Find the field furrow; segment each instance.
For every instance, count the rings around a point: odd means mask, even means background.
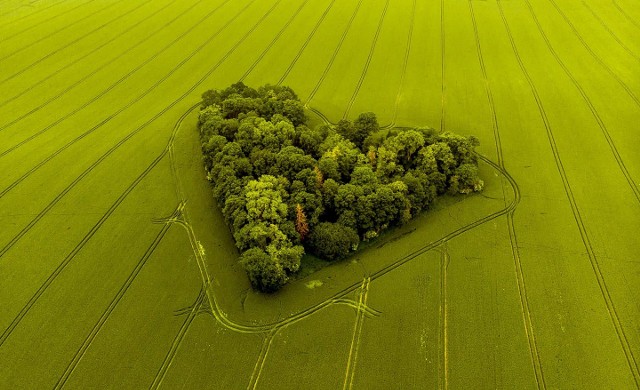
[[[134,0],[0,0],[0,343],[0,388],[147,388],[277,389],[640,388],[640,244],[636,237],[640,227],[640,72],[640,4],[631,0],[418,1],[414,0]],[[275,295],[253,291],[202,167],[197,121],[201,92],[240,81],[255,88],[266,83],[291,86],[308,108],[314,124],[336,122],[372,110],[384,128],[424,126],[479,138],[479,170],[486,187],[475,196],[446,196],[429,211],[375,240],[349,258],[292,281]]]

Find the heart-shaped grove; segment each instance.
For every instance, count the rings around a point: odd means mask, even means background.
[[[266,292],[278,291],[299,269],[302,256],[306,253],[328,260],[339,260],[352,254],[363,241],[371,241],[387,229],[405,224],[431,206],[437,197],[446,194],[466,194],[483,189],[483,181],[478,178],[478,158],[474,151],[478,139],[422,128],[381,131],[374,113],[362,113],[354,122],[343,120],[334,125],[321,125],[310,129],[303,105],[290,87],[266,85],[256,89],[237,83],[223,90],[211,90],[204,93],[198,122],[205,166],[214,189],[214,194],[241,254],[240,261],[254,288]]]

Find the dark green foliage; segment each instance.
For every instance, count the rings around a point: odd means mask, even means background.
[[[309,238],[309,245],[312,250],[321,257],[330,260],[338,260],[347,256],[349,252],[357,248],[360,240],[355,230],[339,223],[323,222],[315,227],[312,231]]]
[[[254,288],[264,292],[274,292],[281,288],[287,282],[288,277],[282,265],[272,260],[270,256],[266,252],[259,248],[252,248],[242,253],[239,261],[246,271]]]
[[[294,91],[287,87],[266,85],[254,90],[240,82],[222,90],[205,91],[199,118],[199,126],[204,164],[216,198],[241,253],[240,261],[255,288],[269,292],[279,290],[299,268],[305,249],[320,257],[331,260],[343,258],[356,248],[361,239],[368,240],[390,227],[402,224],[432,204],[438,194],[451,193],[468,193],[481,190],[483,183],[478,177],[477,160],[474,149],[478,144],[477,139],[421,128],[381,132],[374,113],[363,113],[352,122],[344,120],[334,126],[324,125],[311,129],[307,125],[303,106]]]

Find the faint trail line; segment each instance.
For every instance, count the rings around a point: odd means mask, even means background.
[[[343,304],[348,306],[356,310],[361,311],[366,316],[371,318],[380,316],[381,312],[377,310],[371,308],[365,304],[359,304],[355,300],[344,298],[335,298],[337,299],[332,299],[332,303],[339,304]]]
[[[313,29],[301,47],[285,72],[281,77],[277,83],[277,85],[281,85],[297,62],[311,40],[334,4],[336,0],[332,0],[327,7],[316,23]]]
[[[201,288],[200,292],[188,315],[174,339],[169,350],[164,359],[152,383],[149,388],[152,389],[158,389],[161,385],[176,355],[178,350],[184,339],[193,321],[203,306],[205,295],[204,288]]]
[[[409,54],[410,54],[411,42],[413,33],[415,12],[415,6],[416,0],[414,0],[413,3],[412,15],[411,19],[409,32],[407,40],[407,47],[404,58],[402,74],[401,79],[396,97],[395,102],[394,112],[392,120],[390,124],[379,127],[382,129],[388,129],[394,127],[398,111],[399,103],[404,83]],[[313,112],[323,120],[327,124],[335,125],[335,123],[331,122],[329,118],[317,109],[306,104],[307,109]],[[356,92],[353,97],[355,100]]]
[[[189,237],[207,294],[211,313],[219,324],[231,330],[241,333],[267,333],[296,323],[333,304],[348,304],[345,296],[358,289],[359,284],[355,283],[337,292],[332,296],[317,304],[307,308],[284,319],[275,322],[264,324],[244,324],[228,318],[217,302],[215,295],[210,287],[212,279],[207,268],[203,253],[198,250],[197,245],[198,241],[192,227],[188,221],[188,207],[182,214],[182,219],[174,222],[183,226]],[[383,276],[420,255],[441,245],[451,239],[463,233],[509,212],[515,209],[518,201],[514,201],[501,210],[479,219],[444,236],[389,264],[372,275],[370,281]],[[516,182],[503,168],[478,154],[478,158],[502,173],[512,187],[517,186]],[[170,152],[171,162],[179,198],[185,198],[179,177],[175,167],[175,160],[173,156],[172,146],[168,146]],[[186,112],[174,127],[179,128],[184,117],[201,104],[199,102]],[[371,315],[371,309],[361,306],[360,312]],[[374,311],[373,316],[380,313]]]
[[[409,30],[407,39],[407,43],[405,53],[403,60],[402,73],[400,82],[396,96],[394,110],[391,122],[388,125],[380,127],[385,129],[389,128],[393,128],[396,124],[400,100],[404,86],[408,61],[411,51],[413,34],[415,22],[415,16],[416,4],[417,0],[413,0],[412,5],[411,18],[409,24]]]
[[[590,240],[579,209],[575,199],[564,168],[546,112],[536,88],[520,56],[502,7],[501,2],[497,2],[499,11],[507,32],[514,54],[525,77],[528,83],[539,110],[541,118],[543,121],[549,143],[554,156],[555,162],[563,183],[564,190],[567,197],[584,246],[587,252],[592,269],[608,312],[626,358],[629,367],[637,387],[640,387],[640,375],[637,363],[612,299]]]
[[[36,138],[97,101],[102,97],[115,88],[167,50],[183,38],[230,1],[231,0],[225,0],[188,29],[160,50],[131,70],[115,82],[87,101],[30,136],[22,141],[3,152],[0,156],[1,157]],[[199,52],[222,31],[229,25],[227,24],[219,30],[200,46],[192,52],[166,74],[162,77],[155,81],[153,85],[135,98],[111,114],[105,119],[72,141],[72,143],[86,136],[104,125],[149,94],[159,85],[180,69],[184,64]],[[56,96],[40,106],[12,121],[0,127],[0,131],[4,130],[37,111],[53,101],[57,100],[61,96]],[[81,83],[76,83],[71,85],[71,89]],[[104,68],[108,65],[104,63]],[[1,198],[4,193],[0,193]]]
[[[4,42],[14,37],[22,34],[36,27],[43,25],[43,24],[59,17],[64,16],[68,13],[76,9],[84,6],[96,0],[90,0],[75,7],[53,16],[49,18],[34,24],[27,28],[15,33],[11,35],[7,35],[0,39],[0,43]],[[14,20],[6,22],[4,23],[12,23],[16,22],[44,11],[56,5],[64,3],[64,0],[54,4],[47,7],[42,8],[30,14]],[[5,15],[0,15],[2,18],[8,14],[3,14]]]
[[[445,33],[444,0],[440,0],[440,19],[441,23],[440,27],[441,33],[441,113],[440,128],[441,132],[445,129],[445,105],[446,101],[445,96],[446,89],[445,84],[445,42]]]
[[[248,390],[253,390],[257,389],[257,386],[269,352],[275,336],[280,328],[273,328],[266,336],[264,340],[255,365],[251,375],[249,383],[247,387]]]
[[[509,231],[509,236],[520,302],[520,307],[523,320],[523,324],[528,343],[529,354],[534,371],[536,383],[538,389],[546,389],[546,384],[543,371],[532,322],[530,309],[525,280],[524,278],[514,222],[515,209],[506,214]],[[472,1],[468,1],[473,28],[477,55],[484,80],[484,87],[490,109],[498,162],[501,168],[505,169],[500,131],[497,118],[493,96],[488,78],[481,45]],[[520,202],[521,196],[519,186],[515,185],[513,187],[516,203]],[[502,183],[503,196],[506,198],[504,183]]]
[[[640,203],[640,190],[636,184],[635,180],[631,176],[604,122],[600,116],[597,110],[584,90],[561,59],[551,44],[538,19],[529,1],[524,0],[536,25],[549,51],[579,92],[582,98],[587,105],[591,112],[605,138],[606,141],[614,157],[621,172],[624,176],[632,191],[638,203]],[[623,82],[614,76],[624,87],[640,108],[640,103]],[[562,14],[553,0],[550,0],[557,10]],[[587,50],[598,60],[600,59],[589,49]],[[580,41],[588,48],[580,36]],[[608,73],[613,74],[610,69]],[[604,66],[603,62],[599,62]],[[574,32],[577,33],[574,28]],[[572,28],[573,26],[569,23]]]
[[[207,290],[214,317],[224,326],[241,333],[262,333],[270,331],[275,327],[283,327],[297,322],[335,303],[334,300],[343,298],[348,294],[359,289],[360,283],[355,283],[337,292],[325,300],[303,310],[282,320],[270,323],[258,325],[253,324],[247,325],[229,319],[220,308],[213,293]],[[514,200],[504,208],[457,229],[437,239],[398,259],[372,274],[370,278],[374,280],[396,269],[417,257],[464,233],[498,217],[506,214],[517,208],[518,200]],[[495,163],[483,156],[476,154],[478,158],[502,174],[513,188],[518,185],[508,172]],[[203,265],[202,274],[205,285],[210,285],[211,280],[205,265]],[[194,236],[193,240],[197,241]]]
[[[102,226],[125,199],[165,156],[168,153],[169,145],[163,151],[130,185],[117,199],[82,239],[74,248],[63,260],[42,284],[21,310],[8,327],[0,336],[0,348],[6,340],[12,333],[22,320],[57,277],[61,274],[68,265]],[[179,123],[194,109],[198,107],[200,102],[183,115]],[[174,127],[172,136],[170,142],[174,139],[177,128]],[[0,253],[1,258],[4,253]],[[177,214],[172,217],[177,217]]]
[[[225,56],[185,92],[153,117],[145,122],[114,145],[80,175],[61,193],[24,228],[0,251],[0,258],[28,231],[67,193],[99,164],[123,144],[151,123],[160,117],[170,109],[176,105],[190,94],[212,74],[237,48],[266,17],[273,8],[246,34],[235,44]],[[70,145],[68,144],[34,168],[33,168],[19,180],[0,193],[0,199],[12,188],[38,168]],[[255,0],[251,0],[240,12],[225,25],[222,29],[226,28],[231,22],[248,8]]]
[[[44,40],[49,38],[87,19],[124,1],[125,0],[118,0],[116,1],[107,3],[107,6],[96,11],[82,18],[67,24],[60,29],[26,45],[0,58],[0,62],[1,62],[39,43]],[[38,63],[65,48],[93,33],[93,30],[68,44],[48,54],[33,64],[24,67],[25,70],[31,68],[34,64]],[[16,74],[0,81],[0,85],[18,75]],[[19,73],[23,73],[22,69]]]
[[[362,4],[363,0],[359,0],[359,1],[345,28],[341,37],[331,57],[329,62],[325,68],[321,76],[316,84],[314,88],[306,100],[304,104],[307,108],[310,101],[311,101],[319,89],[330,70],[342,46],[345,39]]]
[[[379,36],[382,29],[387,12],[390,0],[386,0],[384,8],[380,17],[376,31],[372,42],[370,48],[366,62],[355,89],[348,103],[343,115],[343,119],[347,119],[355,100],[356,99],[364,81],[366,77],[371,61],[373,57]]]
[[[563,11],[562,11],[554,0],[548,0],[554,7],[557,11],[562,17],[573,32],[577,38],[585,48],[592,56],[610,75],[616,79],[626,92],[634,101],[636,105],[640,107],[640,101],[625,82],[608,66],[604,62],[591,48],[586,42],[570,20]]]
[[[161,7],[149,15],[117,34],[113,36],[108,40],[97,46],[87,53],[69,63],[31,85],[12,97],[0,102],[0,107],[2,107],[27,93],[35,88],[42,86],[44,82],[65,70],[85,59],[129,32],[175,3],[172,1]],[[195,2],[185,11],[181,13],[172,20],[153,32],[130,48],[118,54],[118,57],[113,57],[116,59],[127,53],[154,36],[158,32],[167,27],[189,10],[190,10],[204,0]],[[64,94],[80,83],[112,63],[111,59],[79,80],[71,84],[59,94]],[[0,130],[5,126],[4,124]]]
[[[640,24],[636,21],[620,6],[616,0],[612,0],[612,1],[614,5],[626,19],[638,28],[640,28]]]
[[[300,6],[288,20],[285,24],[274,37],[271,42],[267,45],[260,55],[241,77],[238,81],[244,81],[247,77],[261,61],[265,55],[269,52],[272,46],[278,41],[281,36],[288,28],[293,21],[299,14],[303,8],[307,5],[309,0],[304,0]]]
[[[450,258],[447,247],[445,242],[440,251],[441,255],[440,274],[440,326],[441,330],[440,334],[441,340],[442,363],[440,368],[441,372],[440,379],[440,388],[447,390],[448,388],[449,376],[448,353],[448,320],[447,297],[447,274]]]
[[[347,364],[343,386],[343,390],[352,389],[355,375],[355,369],[361,336],[364,319],[364,311],[363,307],[365,307],[367,303],[368,293],[371,280],[370,276],[363,279],[360,287],[357,307],[356,312],[356,320],[354,326]]]
[[[640,62],[640,57],[631,50],[629,49],[609,27],[596,12],[594,12],[587,2],[583,1],[581,2],[599,23],[624,50],[636,60]]]
[[[140,8],[153,1],[154,0],[149,0],[141,4],[126,12],[102,24],[96,28],[88,32],[72,41],[67,43],[35,61],[29,65],[20,67],[19,71],[4,79],[0,83],[3,84],[12,79],[24,73],[30,69],[41,63],[52,56],[101,30],[106,27],[110,24],[120,19],[129,15],[134,12]]]
[[[73,358],[54,387],[56,389],[61,389],[65,384],[90,346],[108,319],[136,278],[146,263],[162,240],[169,229],[170,224],[165,224],[156,237],[151,245],[147,249],[145,253],[109,305],[75,354]]]

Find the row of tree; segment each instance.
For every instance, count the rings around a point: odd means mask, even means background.
[[[402,224],[429,207],[437,196],[447,193],[468,193],[482,190],[483,182],[478,178],[477,159],[473,152],[478,143],[474,137],[465,137],[424,128],[381,132],[374,113],[363,113],[354,122],[343,120],[335,125],[323,125],[313,129],[308,127],[303,105],[293,90],[284,86],[265,85],[256,90],[238,82],[223,90],[213,90],[205,92],[199,118],[199,125],[204,162],[214,193],[241,254],[241,261],[254,287],[263,291],[275,291],[284,285],[292,274],[298,270],[305,250],[325,259],[334,260],[343,258],[358,247],[360,240],[369,240],[389,227]]]

